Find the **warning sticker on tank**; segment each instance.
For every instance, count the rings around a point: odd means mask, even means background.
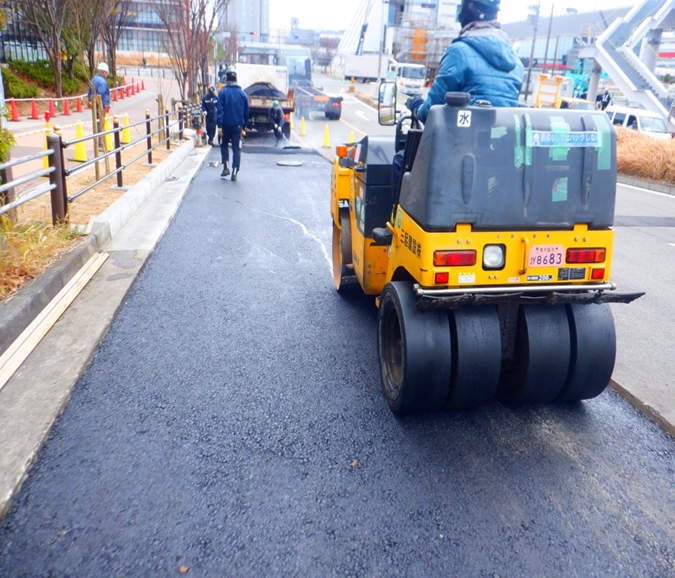
[[[458,278],[458,283],[461,284],[475,283],[475,274],[471,273],[459,273]]]
[[[552,281],[554,276],[550,275],[528,275],[527,277],[527,281],[530,282],[535,281]]]
[[[532,131],[532,147],[552,147],[556,146],[575,147],[596,147],[600,146],[599,132],[589,131],[571,131],[567,132],[541,131]]]
[[[561,281],[585,280],[586,276],[586,267],[579,267],[577,268],[560,268],[558,271],[558,275],[557,279]]]
[[[470,111],[459,111],[457,118],[457,126],[460,127],[467,128],[471,126],[471,122],[472,112]]]

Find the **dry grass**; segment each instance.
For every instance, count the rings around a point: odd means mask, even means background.
[[[0,301],[5,300],[12,295],[24,284],[34,279],[56,260],[61,253],[73,247],[77,234],[72,232],[69,227],[57,228],[38,222],[13,223],[7,216],[3,215],[0,219]]]
[[[656,140],[632,130],[619,128],[616,132],[617,136],[617,171],[622,174],[675,184],[675,140]]]

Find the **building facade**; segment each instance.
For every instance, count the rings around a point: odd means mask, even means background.
[[[269,0],[230,0],[221,17],[221,25],[222,29],[236,32],[240,42],[269,42],[270,38],[269,13]]]

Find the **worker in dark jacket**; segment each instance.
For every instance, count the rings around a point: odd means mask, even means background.
[[[217,109],[218,97],[215,86],[212,85],[202,99],[201,108],[206,114],[206,130],[208,137],[208,144],[213,146],[213,140],[215,136],[217,125]]]
[[[224,166],[220,178],[226,178],[230,173],[228,166],[229,152],[227,144],[231,142],[233,151],[232,166],[232,181],[236,181],[240,167],[240,159],[241,155],[240,146],[241,135],[249,120],[249,108],[247,96],[238,83],[236,70],[231,67],[226,70],[226,83],[218,95],[217,110],[217,116],[218,132],[221,139],[221,159]]]
[[[283,136],[282,128],[285,122],[284,119],[284,114],[279,102],[275,100],[270,108],[268,112],[268,120],[273,126],[274,133],[276,140],[275,146],[279,146]]]
[[[500,23],[496,20],[500,5],[500,0],[463,0],[457,17],[462,27],[459,35],[446,50],[441,60],[438,74],[424,102],[421,98],[410,99],[408,105],[412,112],[420,121],[425,122],[432,106],[443,104],[446,92],[469,92],[472,103],[478,100],[485,100],[498,107],[517,107],[518,97],[524,78],[524,68],[506,34],[501,30]],[[403,161],[403,150],[394,156],[392,173],[393,183],[393,194],[396,195]]]
[[[108,65],[104,62],[100,62],[97,68],[98,72],[91,80],[91,85],[88,92],[89,105],[96,106],[96,96],[100,96],[102,109],[97,111],[97,122],[96,133],[104,132],[104,113],[109,112],[110,94],[107,79],[109,72]],[[98,148],[100,152],[105,152],[105,137],[98,137]]]

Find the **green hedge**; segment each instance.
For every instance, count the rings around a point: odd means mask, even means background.
[[[28,62],[15,60],[8,63],[10,69],[16,74],[31,81],[38,86],[45,89],[54,90],[54,73],[50,62],[46,61]],[[85,73],[81,66],[75,65],[75,80],[71,80],[67,75],[62,74],[62,88],[64,95],[73,95],[82,92],[82,85],[86,80]]]
[[[19,78],[9,70],[3,67],[2,74],[3,84],[6,98],[30,98],[38,96],[38,90],[36,86],[30,84]]]

